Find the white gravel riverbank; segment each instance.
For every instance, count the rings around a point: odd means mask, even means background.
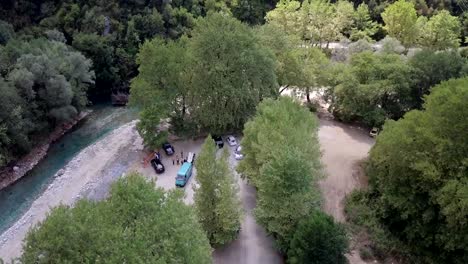
[[[61,204],[72,205],[75,201],[84,196],[98,197],[103,195],[90,191],[105,185],[103,181],[107,182],[112,178],[119,177],[122,173],[126,171],[126,165],[131,166],[129,158],[133,156],[128,154],[140,151],[142,146],[141,140],[135,128],[136,121],[133,121],[115,130],[105,137],[94,144],[84,149],[71,161],[61,170],[56,174],[54,180],[43,194],[35,200],[27,212],[12,226],[2,234],[0,236],[0,258],[7,262],[21,255],[22,242],[29,229],[46,217],[51,208]],[[111,168],[115,168],[114,163],[123,160],[118,157],[125,157],[126,163],[121,166],[123,168],[116,170],[108,170]],[[104,186],[103,192],[107,192]]]

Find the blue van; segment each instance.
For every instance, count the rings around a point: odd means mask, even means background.
[[[178,187],[184,187],[190,178],[192,174],[192,167],[193,167],[192,163],[186,162],[185,161],[177,173],[175,185]]]

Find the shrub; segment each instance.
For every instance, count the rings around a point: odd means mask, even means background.
[[[348,240],[345,229],[341,224],[334,222],[333,218],[315,209],[309,216],[300,222],[292,239],[288,253],[288,262],[293,264],[297,263],[322,264],[334,264],[347,263],[346,257],[343,255],[347,252],[348,246]]]

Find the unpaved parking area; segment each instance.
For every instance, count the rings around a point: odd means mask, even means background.
[[[204,139],[198,139],[196,140],[188,140],[171,142],[175,150],[175,154],[171,156],[168,156],[161,150],[162,162],[165,167],[165,172],[161,174],[157,174],[149,163],[145,166],[141,163],[145,158],[143,152],[140,156],[140,162],[134,166],[133,170],[140,172],[145,176],[156,181],[156,185],[166,190],[175,189],[175,177],[182,164],[176,164],[176,155],[181,156],[182,152],[184,156],[187,156],[188,152],[192,152],[197,155],[200,152]],[[193,173],[187,184],[184,188],[186,196],[184,201],[188,204],[193,204],[193,185],[196,184],[196,168],[194,167]],[[175,163],[173,166],[173,159]]]
[[[347,194],[356,188],[362,186],[364,180],[359,178],[359,162],[366,158],[371,147],[374,143],[374,139],[368,136],[366,131],[348,126],[333,120],[324,119],[320,119],[320,126],[318,134],[322,152],[322,161],[326,174],[326,178],[320,182],[324,198],[324,210],[331,215],[337,220],[341,222],[345,221],[343,209],[344,207],[343,200]]]
[[[320,120],[319,134],[318,133],[322,154],[321,160],[327,177],[320,182],[320,186],[323,194],[324,202],[323,207],[326,212],[331,215],[338,221],[345,222],[344,207],[344,197],[353,190],[366,184],[359,166],[361,161],[366,158],[370,149],[374,143],[374,140],[368,136],[367,131],[357,128],[351,127],[330,119],[324,118]],[[360,258],[359,254],[356,250],[352,250],[347,256],[350,264],[361,264],[366,263]]]
[[[225,264],[233,264],[244,263],[249,264],[266,263],[270,264],[283,263],[282,256],[274,249],[274,242],[272,238],[267,236],[266,231],[256,223],[252,212],[256,203],[256,198],[255,189],[240,178],[235,171],[238,161],[234,159],[233,150],[235,148],[227,146],[226,142],[224,148],[228,149],[230,153],[230,165],[233,171],[239,186],[239,193],[244,210],[244,216],[239,236],[236,240],[222,248],[216,249],[213,253],[214,263]],[[144,166],[141,162],[135,165],[133,169],[152,179],[156,179],[156,185],[166,190],[175,189],[175,177],[180,165],[172,165],[172,158],[176,156],[169,157],[162,153],[163,159],[166,171],[158,176],[150,165]],[[177,141],[172,143],[179,157],[182,150],[185,156],[189,151],[198,154],[203,143],[204,139],[199,140]],[[188,185],[184,188],[186,196],[184,201],[189,204],[193,204],[193,185],[196,184],[196,167]],[[144,160],[144,154],[140,154],[140,160]]]

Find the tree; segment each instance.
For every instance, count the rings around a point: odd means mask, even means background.
[[[335,77],[335,85],[332,91],[332,98],[331,109],[335,116],[345,121],[360,121],[369,126],[379,126],[383,124],[386,118],[399,118],[410,108],[412,100],[411,95],[411,68],[401,56],[394,54],[378,54],[367,51],[353,55],[348,66]]]
[[[300,41],[298,37],[289,35],[280,27],[274,24],[266,24],[253,29],[255,30],[255,34],[259,39],[260,44],[265,48],[270,49],[274,54],[276,58],[276,74],[278,79],[278,83],[281,88],[280,93],[286,88],[290,86],[299,86],[303,78],[304,67],[299,58],[300,52],[298,52]]]
[[[4,45],[13,37],[15,33],[12,25],[2,20],[0,20],[0,45]]]
[[[194,59],[191,93],[193,97],[191,113],[201,128],[218,134],[231,130],[239,130],[247,119],[254,113],[255,107],[262,99],[276,96],[278,92],[278,85],[275,70],[275,63],[273,54],[261,47],[257,39],[249,28],[235,19],[221,14],[213,14],[199,20],[192,33],[190,41],[190,46]]]
[[[461,121],[468,113],[466,105],[468,98],[468,78],[449,80],[434,87],[430,95],[425,96],[424,111],[414,110],[408,113],[401,120],[387,122],[370,153],[367,172],[370,178],[370,196],[369,206],[374,209],[381,223],[394,235],[407,245],[420,262],[433,263],[464,263],[468,261],[468,246],[466,236],[468,213],[466,205],[468,201],[466,176],[468,172],[466,164],[468,153],[468,142],[466,136],[459,132],[468,130],[468,123]]]
[[[147,108],[151,108],[150,112],[158,113],[159,119],[170,117],[172,125],[177,132],[193,132],[191,117],[188,114],[188,109],[191,105],[190,101],[189,90],[192,86],[193,66],[193,60],[191,56],[191,51],[188,46],[187,39],[183,38],[176,41],[156,39],[144,43],[137,57],[137,63],[139,66],[139,74],[131,81],[131,90],[130,103],[140,107],[144,110]],[[148,121],[148,126],[153,126],[152,131],[160,122],[154,119]],[[150,125],[154,120],[158,123]]]
[[[30,103],[30,107],[35,116],[38,121],[42,121],[51,120],[53,126],[57,123],[70,120],[82,109],[86,106],[87,102],[86,93],[88,87],[94,83],[94,72],[90,71],[91,65],[91,61],[87,59],[80,53],[73,50],[65,44],[57,41],[47,41],[43,39],[38,39],[24,44],[23,48],[31,52],[19,56],[16,61],[14,68],[8,75],[8,79],[14,84],[20,95],[24,97],[26,101]]]
[[[241,208],[237,186],[234,182],[234,176],[230,170],[228,163],[228,159],[229,155],[227,151],[223,151],[222,155],[216,159],[216,147],[209,135],[203,144],[202,149],[196,160],[197,178],[199,185],[195,190],[195,205],[199,221],[204,229],[211,244],[215,246],[223,245],[234,240],[237,236],[240,229]]]
[[[267,11],[272,8],[271,4],[274,4],[275,1],[271,2],[272,1],[256,0],[239,0],[237,5],[233,9],[233,13],[236,18],[243,22],[253,25],[259,24],[263,24],[265,16]]]
[[[344,228],[341,224],[335,222],[332,217],[314,209],[306,218],[300,221],[292,239],[288,253],[288,263],[295,264],[305,263],[316,264],[343,264],[348,263],[346,258],[344,255],[348,248],[348,240],[346,232]]]
[[[316,132],[317,126],[317,120],[308,110],[287,97],[282,97],[276,100],[268,99],[261,102],[257,108],[257,113],[253,119],[246,123],[242,143],[245,156],[238,166],[239,173],[257,188],[257,205],[255,209],[256,220],[276,239],[279,250],[286,252],[297,224],[300,219],[308,214],[311,209],[319,206],[320,196],[316,184],[317,180],[321,177],[321,171],[319,158],[320,154]]]
[[[326,0],[308,0],[303,2],[288,0],[281,0],[277,5],[275,9],[267,13],[266,20],[270,23],[280,27],[286,32],[291,35],[295,35],[299,37],[303,40],[309,42],[313,45],[320,45],[324,43],[328,44],[329,42],[338,40],[344,36],[342,35],[350,30],[353,20],[354,9],[351,3],[347,1],[338,1],[335,5]]]
[[[460,22],[457,17],[453,16],[446,10],[442,10],[432,17],[426,22],[422,28],[422,33],[419,41],[422,46],[430,48],[430,49],[443,50],[450,48],[457,48],[460,44],[460,35],[461,27]]]
[[[77,33],[71,45],[93,61],[92,67],[94,72],[96,73],[96,84],[90,91],[90,96],[92,99],[99,98],[109,95],[110,91],[119,81],[119,70],[116,64],[115,50],[112,45],[110,38],[105,36],[101,36],[94,33],[90,34],[86,33]]]
[[[207,239],[200,225],[197,221],[194,209],[183,202],[183,193],[179,191],[166,192],[159,188],[155,188],[154,183],[148,183],[145,178],[137,174],[129,174],[112,185],[109,198],[103,201],[95,202],[84,200],[77,202],[74,207],[61,206],[54,208],[45,220],[30,230],[26,237],[21,259],[22,263],[67,263],[90,262],[123,263],[211,263],[211,249]]]
[[[387,32],[389,36],[398,39],[406,48],[414,44],[415,44],[418,36],[417,17],[416,11],[413,3],[405,0],[398,0],[398,1],[388,6],[381,15],[384,22],[385,23],[384,28]]]
[[[373,21],[370,16],[368,5],[361,3],[357,8],[354,14],[353,19],[353,24],[350,36],[350,40],[355,41],[360,39],[364,39],[370,42],[372,37],[379,29],[379,24]]]
[[[436,52],[428,50],[423,50],[418,52],[412,57],[410,58],[409,63],[413,69],[412,68],[413,91],[414,105],[412,108],[420,109],[422,105],[424,96],[430,93],[430,88],[444,81],[453,78],[457,78],[462,77],[468,74],[468,59],[463,57],[456,51],[444,51]]]
[[[153,105],[153,106],[145,108],[140,112],[140,120],[136,126],[139,133],[143,140],[144,145],[148,147],[152,150],[159,149],[162,144],[167,140],[168,132],[163,130],[161,126],[161,120],[163,117],[163,113],[157,105]]]
[[[0,77],[0,93],[1,95],[0,100],[0,167],[5,165],[12,160],[18,155],[25,151],[29,150],[31,143],[29,139],[29,134],[31,131],[31,127],[30,120],[24,116],[24,113],[26,105],[19,95],[17,91],[11,83]]]
[[[327,70],[330,65],[330,61],[322,51],[321,49],[315,47],[311,47],[306,49],[297,49],[295,52],[299,62],[299,71],[300,75],[298,76],[297,83],[298,88],[304,90],[306,95],[307,102],[311,104],[310,93],[313,89],[316,89],[326,85],[329,74]]]
[[[303,39],[303,27],[299,10],[301,8],[301,4],[299,1],[285,0],[280,0],[274,9],[266,14],[266,20],[268,23],[280,28],[288,34],[295,35]]]
[[[381,49],[379,52],[392,54],[402,54],[405,50],[404,46],[402,46],[400,41],[394,38],[387,36],[385,38],[380,41],[379,42],[382,48]]]

